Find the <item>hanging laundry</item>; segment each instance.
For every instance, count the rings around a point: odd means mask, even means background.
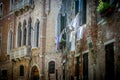
[[[74,28],[76,32],[79,26],[79,13],[78,13],[72,22],[72,25]]]
[[[77,40],[81,40],[83,37],[84,32],[85,28],[86,25],[83,25],[79,27],[77,31]]]
[[[62,34],[59,34],[59,42],[61,42],[62,36]]]
[[[62,39],[62,34],[59,34],[56,38],[55,42],[56,40],[56,50],[59,50],[60,49],[59,45],[60,47],[61,37]]]
[[[71,47],[70,51],[75,51],[75,31],[71,31],[70,35],[70,39],[69,40],[71,43]]]

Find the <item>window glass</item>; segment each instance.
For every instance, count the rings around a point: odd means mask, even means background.
[[[23,45],[26,45],[26,36],[27,32],[25,27],[24,30],[24,36],[23,40],[24,38],[23,42],[24,41]]]
[[[0,17],[4,16],[3,15],[3,3],[0,3]]]
[[[32,22],[30,17],[28,24],[28,45],[31,45],[31,31],[32,27],[31,22]]]
[[[37,24],[37,40],[36,45],[38,48],[39,38],[39,21]]]
[[[79,11],[79,0],[76,0],[75,3],[75,16]]]
[[[20,48],[21,44],[22,36],[21,23],[19,23],[18,30],[18,45]]]

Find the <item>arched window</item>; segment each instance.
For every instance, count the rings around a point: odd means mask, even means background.
[[[11,29],[8,34],[8,51],[12,49],[13,47],[13,33]]]
[[[22,32],[21,27],[21,23],[19,23],[18,30],[18,45],[20,48],[21,44]]]
[[[55,62],[54,61],[50,61],[49,64],[49,72],[50,74],[54,74],[55,72]]]
[[[31,26],[32,21],[30,17],[28,23],[28,45],[31,45],[31,34],[32,24]]]
[[[23,26],[23,45],[26,45],[26,38],[27,34],[26,25],[26,21],[24,21]]]
[[[24,66],[22,65],[20,65],[20,76],[24,76]]]
[[[39,20],[37,18],[37,21],[35,25],[35,30],[34,37],[35,47],[38,47],[39,41],[39,33],[40,35],[39,30]]]

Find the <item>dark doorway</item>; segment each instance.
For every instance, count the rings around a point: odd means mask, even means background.
[[[31,79],[32,78],[31,80],[39,80],[39,72],[37,67],[35,65],[32,69]]]
[[[58,80],[58,70],[56,68],[56,80]]]
[[[88,80],[88,53],[85,53],[83,56],[83,80]]]
[[[65,74],[65,62],[63,65],[63,80],[65,80],[66,75]]]
[[[106,66],[106,74],[105,78],[107,78],[104,80],[115,80],[114,77],[114,44],[112,43],[105,46],[106,56],[105,54],[106,58],[105,56]]]
[[[2,70],[0,78],[0,80],[8,80],[7,75],[8,77],[7,72],[9,71],[5,70]]]
[[[80,77],[80,67],[79,63],[80,65],[79,58],[81,57],[77,56],[79,57],[76,57],[76,62],[77,60],[76,66],[75,70],[76,69],[75,73],[76,71],[75,75],[76,73],[76,80],[80,80],[79,75]]]

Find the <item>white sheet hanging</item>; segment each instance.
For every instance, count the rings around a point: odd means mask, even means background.
[[[71,43],[71,47],[70,51],[75,51],[75,31],[72,31],[70,34],[70,39],[69,40]]]
[[[77,31],[77,40],[81,40],[83,37],[83,36],[85,29],[86,25],[82,25],[84,26],[80,26]]]
[[[79,12],[74,19],[72,23],[72,27],[73,26],[75,31],[77,31],[77,29],[79,26]]]

